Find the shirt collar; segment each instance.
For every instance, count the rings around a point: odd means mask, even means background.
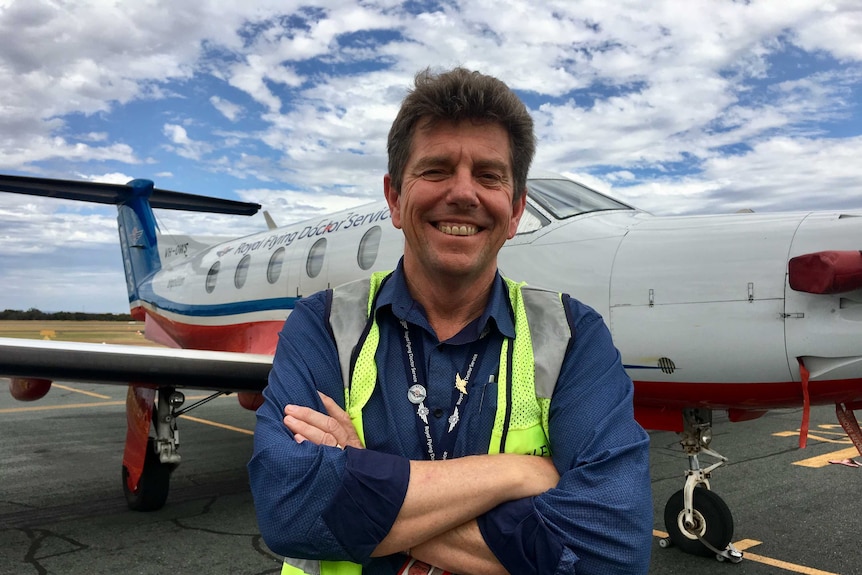
[[[454,344],[466,343],[477,339],[484,330],[496,328],[504,337],[514,338],[515,334],[513,314],[506,283],[498,271],[495,276],[488,302],[481,316],[469,324],[458,334],[447,341]],[[409,292],[404,274],[403,258],[381,288],[377,298],[375,313],[384,306],[388,306],[397,318],[420,326],[427,330],[432,331],[425,312],[421,305],[413,299]]]

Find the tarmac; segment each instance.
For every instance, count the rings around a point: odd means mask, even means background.
[[[125,431],[125,387],[81,384],[57,384],[43,400],[26,404],[11,399],[4,380],[0,380],[0,575],[58,574],[69,575],[192,573],[259,574],[280,572],[280,559],[267,548],[259,535],[245,466],[251,454],[254,414],[239,407],[234,397],[218,398],[180,419],[182,465],[173,473],[171,493],[163,510],[146,513],[128,511],[121,487],[121,465]],[[862,468],[827,463],[850,457],[862,461],[837,423],[833,407],[813,408],[807,449],[797,448],[802,409],[772,411],[756,421],[733,423],[716,413],[712,448],[731,460],[713,473],[711,485],[734,513],[734,544],[745,552],[740,564],[689,555],[674,547],[662,548],[664,506],[669,496],[682,487],[687,462],[673,433],[651,432],[651,467],[655,516],[650,575],[742,573],[746,575],[852,575],[862,573],[860,487]]]

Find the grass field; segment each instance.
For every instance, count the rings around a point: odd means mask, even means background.
[[[37,320],[17,321],[0,321],[0,337],[36,339],[48,339],[58,341],[70,341],[121,344],[156,345],[145,338],[143,333],[144,327],[143,322],[101,321],[41,321]]]

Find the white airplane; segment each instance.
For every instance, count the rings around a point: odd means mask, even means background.
[[[530,175],[527,208],[516,236],[500,251],[499,266],[504,275],[568,293],[594,307],[604,317],[635,386],[635,416],[646,429],[677,431],[689,460],[684,487],[670,498],[664,511],[669,540],[686,551],[739,562],[742,554],[732,548],[733,516],[724,501],[710,490],[709,477],[727,459],[710,449],[712,410],[727,410],[731,421],[753,420],[772,408],[805,407],[800,441],[804,446],[808,410],[811,405],[835,404],[842,424],[862,451],[861,433],[852,412],[862,401],[862,212],[739,214],[658,218],[557,175],[534,172]],[[384,201],[297,224],[265,231],[211,246],[187,236],[159,235],[152,207],[251,215],[261,206],[154,189],[151,180],[133,180],[127,186],[0,175],[0,191],[118,204],[119,232],[132,316],[146,322],[146,336],[173,349],[0,339],[0,376],[11,377],[11,395],[27,401],[42,397],[56,379],[130,384],[127,406],[129,424],[123,463],[123,487],[131,509],[161,508],[168,494],[170,473],[179,461],[176,417],[201,403],[184,408],[181,387],[238,393],[242,406],[255,410],[265,385],[280,328],[299,297],[369,275],[371,270],[394,268],[403,250],[403,236],[388,221],[389,211]],[[715,462],[702,467],[698,455],[714,457]]]

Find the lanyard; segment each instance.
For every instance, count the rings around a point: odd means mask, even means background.
[[[416,419],[417,434],[426,447],[426,457],[430,460],[438,459],[428,421],[429,410],[424,403],[427,393],[424,355],[420,331],[402,319],[400,323],[403,330],[403,355],[407,381],[411,383],[407,395],[410,402],[417,406]],[[451,456],[457,434],[456,430],[461,419],[459,408],[463,411],[469,398],[467,388],[473,372],[479,370],[489,345],[490,337],[483,335],[470,346],[466,364],[463,370],[464,376],[459,371],[455,374],[451,400],[452,407],[448,420],[448,428],[443,438],[440,459],[445,460]]]

